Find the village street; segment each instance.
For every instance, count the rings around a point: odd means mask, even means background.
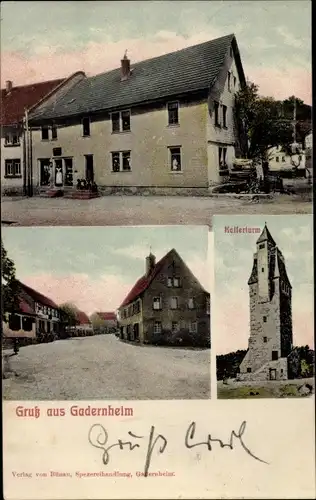
[[[13,400],[87,400],[110,399],[116,400],[129,399],[205,399],[210,397],[210,350],[194,350],[134,345],[122,342],[114,335],[101,335],[97,336],[76,338],[56,341],[52,343],[33,345],[21,348],[19,354],[10,358],[11,367],[17,375],[3,380],[3,398]]]
[[[19,225],[23,226],[34,225],[40,226],[51,225],[68,225],[79,226],[92,225],[96,226],[103,225],[169,225],[173,224],[210,225],[212,216],[218,214],[275,214],[312,213],[312,205],[309,194],[301,195],[278,195],[271,199],[250,201],[228,197],[192,197],[170,196],[110,196],[87,200],[75,200],[60,198],[2,198],[2,211],[1,220],[4,225]]]

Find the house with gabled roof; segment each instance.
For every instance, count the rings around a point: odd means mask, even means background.
[[[141,343],[167,345],[188,345],[206,347],[210,346],[210,295],[202,286],[175,249],[171,249],[163,258],[156,262],[156,258],[151,252],[146,258],[146,265],[145,274],[139,278],[122,303],[118,311],[119,334],[121,339]]]
[[[95,312],[90,316],[90,320],[92,324],[94,334],[105,334],[112,333],[116,332],[117,326],[117,317],[115,312]]]
[[[28,128],[28,115],[44,102],[54,104],[57,98],[61,98],[69,89],[86,75],[82,72],[77,72],[69,77],[40,82],[26,85],[14,86],[12,81],[7,81],[5,89],[1,89],[1,111],[0,115],[1,137],[1,190],[2,194],[30,194],[34,183],[33,174],[31,166],[32,160],[32,146],[30,134],[27,130]]]
[[[100,191],[105,194],[116,192],[182,194],[207,194],[211,185],[226,181],[235,156],[234,95],[246,83],[237,42],[233,34],[133,64],[125,52],[119,68],[82,80],[60,99],[53,103],[43,103],[30,116],[30,124],[32,129],[33,171],[37,172],[35,181],[40,191],[51,189],[50,178],[64,194],[75,188],[82,179],[96,183]],[[52,176],[48,177],[45,172],[50,163],[52,167]],[[53,126],[55,131],[54,140],[49,134]]]
[[[76,325],[71,327],[68,327],[68,331],[71,336],[79,337],[84,336],[89,336],[93,335],[93,328],[90,320],[87,314],[84,312],[80,310],[76,310],[75,312],[76,318]]]
[[[18,300],[18,306],[14,313],[8,315],[6,325],[4,335],[8,337],[28,337],[36,339],[39,342],[45,342],[52,340],[58,336],[60,329],[60,314],[58,305],[52,300],[46,296],[32,288],[17,280]]]

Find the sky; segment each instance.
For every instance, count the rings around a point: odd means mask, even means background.
[[[229,1],[174,1],[117,1],[113,2],[103,1],[49,1],[41,2],[23,1],[23,7],[20,2],[1,2],[1,86],[7,79],[18,85],[67,76],[73,72],[83,70],[89,76],[118,67],[126,48],[132,63],[167,53],[232,33],[236,34],[246,77],[258,84],[261,94],[281,99],[294,95],[302,99],[308,104],[312,104],[311,77],[311,2],[307,0]]]
[[[210,279],[208,271],[208,226],[177,226],[131,227],[40,227],[2,228],[3,243],[8,255],[15,263],[17,279],[50,298],[59,305],[66,302],[70,302],[89,315],[97,311],[107,312],[114,311],[119,307],[134,284],[145,273],[145,258],[151,250],[158,260],[174,247],[206,290],[210,289]]]
[[[265,221],[273,238],[284,256],[288,275],[292,286],[293,343],[297,346],[305,345],[314,346],[313,288],[313,230],[312,215],[266,216],[236,216],[232,217],[220,216],[214,218],[214,250],[215,268],[214,291],[212,305],[212,341],[218,354],[232,352],[238,349],[247,349],[250,330],[249,325],[249,289],[247,283],[251,273],[253,261],[253,255],[256,250],[256,241],[260,234],[227,234],[224,230],[225,226],[253,227],[263,229]]]

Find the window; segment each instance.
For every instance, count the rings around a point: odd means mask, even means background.
[[[181,164],[181,147],[171,147],[169,148],[170,152],[170,159],[171,171],[174,172],[181,172],[182,169]]]
[[[265,244],[263,243],[261,244],[259,244],[259,249],[264,249],[265,248]]]
[[[174,277],[173,280],[173,286],[176,287],[180,287],[180,278],[176,277]]]
[[[227,128],[227,106],[223,105],[222,107],[223,117],[223,127]]]
[[[188,301],[188,308],[190,309],[194,309],[194,300],[193,298],[189,298]]]
[[[197,333],[197,323],[198,322],[194,321],[190,323],[189,326],[189,332],[192,333]]]
[[[90,136],[90,118],[88,117],[86,117],[82,119],[83,132],[83,136],[88,137],[86,136]]]
[[[265,335],[263,338],[263,342],[266,343],[267,343],[267,338]]]
[[[298,157],[299,162],[300,161],[302,160],[302,156],[300,154]]]
[[[125,151],[121,152],[112,152],[112,171],[115,172],[127,171],[131,171],[131,152],[129,151]]]
[[[172,310],[178,309],[178,298],[176,297],[171,297],[170,305]]]
[[[266,324],[267,320],[267,316],[263,316],[263,322],[265,322]]]
[[[130,111],[125,111],[121,113],[122,129],[124,131],[130,131]]]
[[[5,139],[5,146],[18,146],[20,145],[20,141],[19,134],[16,132],[10,132],[6,134]]]
[[[216,127],[220,127],[219,116],[219,103],[215,101],[214,104],[214,109],[215,125]]]
[[[118,112],[112,113],[111,117],[112,121],[112,133],[122,132],[126,131],[130,131],[130,111],[121,111],[123,112]]]
[[[180,278],[176,277],[168,277],[167,281],[167,285],[168,287],[172,287],[179,288],[180,286]]]
[[[282,162],[285,162],[285,156],[282,156]]]
[[[21,177],[21,160],[19,159],[7,159],[9,160],[5,160],[5,177]]]
[[[247,373],[251,373],[251,369],[249,366],[247,369]]]
[[[278,360],[278,351],[272,351],[272,361],[277,360]]]
[[[230,93],[231,89],[231,74],[232,73],[228,72],[228,90]]]
[[[179,123],[179,114],[178,112],[179,108],[179,104],[176,102],[172,103],[168,103],[168,124],[170,125],[174,125]]]
[[[161,322],[157,321],[155,321],[154,326],[154,333],[158,334],[162,332],[162,326]]]
[[[276,162],[279,162],[279,156],[276,156]]]
[[[162,302],[161,297],[157,297],[153,299],[153,309],[156,310],[161,310],[162,308]]]
[[[234,89],[236,86],[237,80],[235,75],[233,78]]]
[[[52,126],[52,140],[58,139],[57,138],[57,127],[54,123]]]
[[[223,147],[219,147],[218,151],[219,155],[219,170],[227,170],[226,158],[227,154],[227,148]]]
[[[262,267],[261,270],[261,272],[264,272],[264,267]]]
[[[178,322],[172,322],[172,332],[174,332],[178,331]]]
[[[42,126],[41,131],[41,136],[42,140],[48,140],[49,138],[49,130],[48,126]]]

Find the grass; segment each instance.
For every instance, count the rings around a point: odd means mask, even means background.
[[[218,384],[218,399],[223,399],[262,398],[288,398],[292,397],[299,398],[304,396],[299,393],[299,389],[305,382],[303,378],[299,381],[279,384],[274,382],[270,383],[268,382],[263,385],[238,385],[238,382],[225,385],[220,382]]]

